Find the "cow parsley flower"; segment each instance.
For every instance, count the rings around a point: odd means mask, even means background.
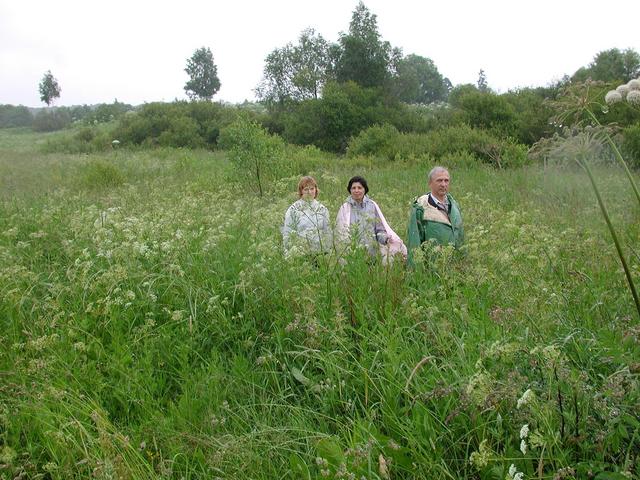
[[[527,438],[529,434],[529,426],[530,425],[526,424],[522,426],[520,432],[520,438],[523,439]]]
[[[535,393],[530,389],[527,389],[519,399],[518,398],[517,405],[517,409],[519,409],[524,406],[528,405],[535,397]]]
[[[523,472],[518,472],[517,469],[513,463],[509,468],[508,475],[505,480],[523,480],[524,476]]]
[[[621,93],[616,90],[610,90],[605,96],[605,102],[610,105],[621,102],[622,101],[622,97]]]
[[[520,450],[524,456],[527,452],[527,445],[526,440],[522,439],[520,445]]]

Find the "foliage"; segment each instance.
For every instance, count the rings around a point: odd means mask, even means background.
[[[284,47],[273,50],[266,58],[262,81],[256,89],[256,95],[258,99],[265,102],[271,106],[283,105],[288,102],[319,98],[331,70],[329,51],[329,45],[320,34],[316,34],[313,29],[307,29],[300,33],[297,45],[288,44]]]
[[[482,93],[488,93],[491,91],[488,85],[486,75],[483,69],[481,69],[478,76],[477,85],[478,90]]]
[[[45,109],[41,110],[35,115],[32,126],[35,131],[42,132],[49,132],[64,129],[71,123],[71,117],[69,109],[64,107],[59,108]]]
[[[555,89],[547,88],[523,88],[500,95],[507,103],[511,105],[511,110],[516,113],[513,121],[512,134],[519,142],[528,145],[532,145],[541,138],[549,136],[553,134],[554,128],[550,123],[550,119],[553,115],[553,111],[548,104],[548,100],[553,99],[556,92]]]
[[[42,151],[48,153],[60,152],[71,153],[92,153],[101,152],[115,148],[117,144],[113,144],[114,138],[112,132],[112,128],[101,128],[97,126],[82,126],[80,128],[51,137],[49,137],[42,147]]]
[[[335,51],[336,78],[338,82],[345,82],[352,81],[365,88],[376,87],[387,87],[396,64],[401,56],[401,51],[392,48],[389,42],[382,40],[378,30],[377,17],[360,1],[353,12],[348,33],[341,33],[339,40],[339,47]]]
[[[255,122],[241,118],[222,130],[220,142],[222,147],[228,151],[229,160],[235,166],[237,177],[240,182],[255,188],[261,197],[269,182],[273,181],[281,171],[285,142],[279,137],[268,134],[260,125]]]
[[[449,94],[448,100],[449,104],[453,107],[460,107],[461,99],[470,94],[478,92],[478,90],[476,86],[472,84],[459,84],[452,88]]]
[[[400,133],[397,128],[392,125],[386,124],[381,125],[374,125],[362,131],[356,136],[350,140],[346,154],[351,157],[360,156],[377,156],[391,160],[393,160],[398,152],[398,145],[400,142]]]
[[[401,133],[391,126],[375,126],[363,131],[350,141],[347,151],[350,157],[356,157],[362,155],[375,155],[380,156],[388,160],[421,158],[438,163],[443,158],[450,155],[456,156],[461,153],[469,154],[479,161],[491,164],[499,168],[522,166],[528,162],[526,147],[511,140],[503,140],[484,130],[473,128],[463,124],[430,131],[424,134],[406,133]]]
[[[332,253],[316,263],[284,260],[279,247],[283,214],[294,198],[298,175],[279,180],[261,202],[227,181],[227,161],[218,153],[165,149],[92,155],[40,155],[30,150],[43,136],[0,131],[0,347],[0,453],[6,478],[281,478],[284,471],[305,478],[505,478],[512,465],[527,478],[629,478],[637,474],[640,403],[640,332],[602,222],[597,221],[588,181],[583,172],[536,166],[501,171],[476,164],[452,170],[452,192],[462,207],[468,229],[464,259],[443,248],[426,267],[408,273],[399,265],[388,268],[355,253],[340,264]],[[429,164],[371,164],[365,172],[374,198],[395,230],[402,236],[411,197],[425,191]],[[357,169],[348,158],[328,157],[314,166],[323,201],[333,213],[344,199],[346,181]],[[84,171],[96,161],[113,165],[127,180],[110,188],[84,182]],[[612,213],[629,243],[640,235],[640,226],[626,202],[612,202]],[[606,198],[617,198],[627,187],[626,178],[613,168],[595,166]],[[634,276],[639,274],[637,257],[631,259]]]
[[[195,51],[191,57],[187,60],[187,64],[185,71],[190,77],[183,88],[191,100],[197,99],[210,101],[220,88],[221,84],[217,74],[217,69],[210,48],[201,47]]]
[[[86,123],[90,124],[103,123],[107,123],[119,119],[128,112],[133,111],[132,105],[119,102],[116,98],[112,104],[105,104],[103,103],[93,107],[82,119]]]
[[[240,110],[234,107],[228,107],[218,103],[202,102],[183,102],[177,101],[169,104],[159,103],[146,104],[136,112],[129,112],[122,116],[112,135],[125,145],[140,145],[151,146],[155,145],[200,148],[214,148],[217,144],[219,133],[222,128],[235,120]],[[245,111],[247,115],[252,115],[249,111]]]
[[[473,127],[478,128],[492,130],[507,136],[514,136],[517,132],[517,118],[515,109],[512,106],[503,96],[492,93],[484,93],[479,90],[469,92],[460,96],[457,101],[460,109],[462,110],[464,121]]]
[[[57,80],[52,74],[49,69],[44,75],[39,85],[40,98],[48,107],[53,103],[55,99],[60,97],[61,89]]]
[[[448,95],[451,83],[448,79],[443,77],[432,60],[415,54],[411,54],[401,59],[397,64],[396,71],[392,84],[392,91],[401,101],[409,103],[421,103],[426,104],[446,100]]]
[[[617,48],[613,48],[598,53],[587,67],[582,67],[573,74],[571,80],[577,83],[586,81],[588,79],[607,82],[614,81],[619,81],[626,82],[632,79],[637,78],[640,74],[640,54],[631,48],[623,50]]]
[[[384,104],[384,99],[379,89],[364,88],[353,82],[343,84],[329,83],[325,88],[322,98],[317,100],[309,100],[298,105],[293,110],[284,120],[285,125],[283,135],[287,141],[297,144],[311,144],[326,151],[341,152],[345,150],[349,138],[365,128],[376,123],[382,123],[387,115],[395,108]]]
[[[21,105],[18,106],[8,105],[0,105],[0,128],[17,127],[22,127],[31,126],[33,121],[33,116],[30,110],[26,107]]]

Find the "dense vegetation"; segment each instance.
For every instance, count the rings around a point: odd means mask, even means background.
[[[38,153],[53,137],[17,130],[0,132],[0,465],[6,478],[363,478],[514,478],[521,472],[528,478],[630,478],[638,474],[640,397],[638,320],[616,257],[584,174],[564,162],[501,170],[469,159],[463,151],[447,156],[467,225],[467,247],[462,257],[443,249],[427,267],[408,272],[399,263],[388,269],[355,253],[342,264],[332,255],[316,267],[303,260],[285,260],[281,254],[279,229],[300,173],[312,173],[320,181],[321,199],[333,213],[344,199],[346,180],[354,173],[364,174],[392,226],[403,234],[411,196],[424,192],[430,156],[390,160],[362,155],[341,158],[285,145],[253,123],[232,123],[222,137],[230,154],[185,149],[117,150],[87,155]],[[626,247],[637,248],[639,208],[617,166],[594,166],[612,215]],[[244,167],[242,144],[289,161],[267,171],[262,198]],[[640,257],[630,256],[633,277],[640,278]]]
[[[591,63],[556,85],[495,94],[481,70],[477,85],[452,85],[430,59],[402,52],[379,37],[375,17],[360,3],[347,31],[333,44],[310,29],[268,56],[256,104],[230,105],[208,101],[180,101],[132,106],[121,103],[40,109],[0,105],[0,131],[0,478],[165,478],[508,479],[626,479],[640,476],[640,328],[631,290],[640,279],[640,195],[632,187],[640,161],[640,111],[629,86],[639,74],[640,58],[633,50],[600,52]],[[419,253],[415,270],[400,263],[387,267],[356,250],[339,259],[334,252],[315,262],[282,256],[280,227],[301,174],[317,177],[323,202],[334,215],[346,196],[345,185],[353,174],[363,174],[392,227],[404,238],[410,202],[426,190],[426,172],[437,163],[451,168],[454,195],[462,207],[467,236],[463,251],[437,247]],[[219,86],[211,52],[203,47],[191,58],[194,75],[210,87],[191,85],[194,98],[211,98]],[[586,168],[591,172],[603,206],[596,202]],[[202,56],[216,78],[197,69]],[[612,230],[622,250],[619,258],[611,241]]]

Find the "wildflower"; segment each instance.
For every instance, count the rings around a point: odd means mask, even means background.
[[[529,434],[529,426],[530,425],[526,424],[522,426],[520,432],[520,438],[523,439],[527,438]]]
[[[640,90],[631,90],[627,95],[627,102],[633,105],[640,105]]]
[[[628,94],[630,89],[629,88],[626,84],[622,84],[624,85],[619,85],[616,89],[621,95],[624,98]]]
[[[480,443],[478,451],[472,452],[469,458],[469,463],[473,465],[479,469],[483,467],[487,466],[491,456],[491,449],[487,445],[487,440],[485,439]]]
[[[513,463],[509,468],[508,475],[505,480],[523,480],[524,476],[523,472],[518,472],[517,469]]]
[[[526,440],[522,439],[520,445],[520,450],[524,456],[527,452],[527,445]]]
[[[610,105],[621,102],[622,101],[622,97],[621,93],[616,90],[610,90],[605,96],[605,102]]]
[[[531,389],[527,389],[519,399],[518,398],[517,405],[517,409],[519,409],[524,406],[528,405],[535,397],[534,393]]]

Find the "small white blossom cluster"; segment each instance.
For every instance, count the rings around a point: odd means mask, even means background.
[[[524,476],[524,473],[520,472],[518,472],[516,466],[512,464],[509,469],[508,474],[506,478],[506,480],[523,480]]]
[[[620,85],[614,90],[609,91],[605,96],[605,103],[609,105],[621,102],[626,99],[629,104],[640,106],[640,78],[638,79],[633,79],[625,84]]]
[[[526,455],[527,451],[527,445],[526,440],[529,434],[529,426],[530,425],[526,424],[521,427],[520,434],[521,443],[520,444],[520,451],[524,454],[522,455]]]
[[[527,405],[535,398],[535,394],[531,389],[527,389],[519,399],[518,398],[517,405],[517,409],[521,409],[523,407]]]

